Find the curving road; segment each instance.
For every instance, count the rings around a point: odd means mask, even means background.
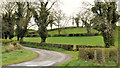
[[[23,48],[28,49],[37,53],[38,53],[39,56],[35,59],[30,61],[20,63],[16,64],[9,65],[12,66],[56,66],[61,63],[64,63],[71,59],[73,56],[68,54],[62,53],[59,52],[46,50],[33,48],[25,47]]]

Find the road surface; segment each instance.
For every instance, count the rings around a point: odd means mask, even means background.
[[[59,64],[64,63],[71,59],[72,59],[73,56],[68,54],[62,53],[59,52],[46,50],[42,49],[38,49],[34,48],[25,47],[23,48],[28,49],[37,53],[38,53],[39,56],[37,58],[30,61],[20,63],[16,64],[8,65],[11,66],[57,66]]]

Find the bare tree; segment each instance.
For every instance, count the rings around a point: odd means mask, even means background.
[[[78,15],[77,16],[72,18],[73,22],[72,20],[72,23],[74,26],[74,22],[78,28],[80,23],[80,21],[79,23],[80,19]]]
[[[86,9],[85,9],[78,14],[78,16],[82,22],[83,24],[84,25],[85,25],[87,32],[87,33],[91,33],[91,19],[94,17],[92,13],[90,8]]]
[[[59,10],[54,11],[55,20],[57,24],[58,28],[58,34],[59,36],[62,29],[61,28],[61,25],[62,27],[61,23],[65,16],[66,15],[62,12],[63,11],[59,9]]]

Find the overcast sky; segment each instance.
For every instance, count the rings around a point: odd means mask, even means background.
[[[94,4],[94,0],[60,0],[60,5],[59,6],[60,8],[68,17],[74,15],[72,14],[77,14],[83,5],[81,4],[84,2],[88,2],[92,4]],[[65,26],[72,26],[72,23],[70,21],[68,25]],[[35,26],[31,28],[36,29],[38,29],[36,27],[38,26]],[[119,3],[119,9],[120,7],[120,1]],[[34,23],[33,19],[31,22]],[[56,26],[53,26],[54,29]],[[49,26],[48,29],[50,28]],[[34,0],[30,0],[32,1]],[[4,1],[5,0],[3,0],[3,1]],[[14,0],[12,0],[12,1],[13,1]],[[120,9],[119,10],[120,12]],[[120,26],[120,23],[119,24]],[[75,25],[74,24],[74,26],[75,26]]]

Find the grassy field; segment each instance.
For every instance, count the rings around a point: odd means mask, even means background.
[[[66,44],[79,45],[87,45],[96,46],[94,45],[99,46],[104,46],[103,37],[101,36],[87,36],[85,37],[48,37],[46,41],[47,43],[51,43],[62,44]],[[41,38],[39,37],[26,37],[25,36],[24,41],[31,42],[40,42],[41,40]],[[13,40],[16,40],[16,37],[14,37]]]
[[[69,34],[82,33],[87,33],[87,32],[86,28],[74,28],[70,29],[62,29],[61,34]],[[53,35],[58,34],[58,30],[53,30],[55,31],[49,31],[48,33],[49,35]],[[97,33],[99,32],[93,29],[91,29],[91,33]]]
[[[83,33],[87,33],[87,32],[86,28],[73,28],[71,29],[63,29],[61,30],[61,34],[70,34]],[[58,30],[54,30],[52,31],[48,31],[48,34],[52,36],[57,34],[58,36]],[[91,33],[97,33],[99,32],[93,29],[91,29]],[[37,31],[33,31],[29,30],[28,32],[35,32]]]
[[[46,41],[48,43],[64,44],[81,45],[90,45],[95,46],[93,45],[102,46],[104,45],[103,38],[102,36],[85,36],[83,37],[48,37]],[[70,29],[63,29],[61,32],[61,34],[65,34],[80,33],[87,33],[86,28],[74,28]],[[118,46],[120,44],[119,40],[120,42],[120,36],[118,36],[120,33],[120,27],[117,27],[115,34],[115,46]],[[35,38],[31,37],[26,37],[25,36],[24,41],[33,42],[39,42],[42,40],[38,37],[33,37]],[[58,34],[58,30],[53,30],[55,31],[49,31],[48,34],[53,35]],[[91,31],[92,33],[96,33],[99,32],[93,29]],[[13,39],[16,40],[16,37]]]
[[[1,58],[2,56],[2,66],[7,65],[18,63],[26,61],[31,60],[37,57],[38,56],[37,53],[34,52],[29,50],[23,49],[23,53],[20,52],[20,50],[17,50],[3,53],[4,54],[0,55]],[[2,45],[2,52],[3,52],[5,51],[4,47],[5,49],[6,45]]]

